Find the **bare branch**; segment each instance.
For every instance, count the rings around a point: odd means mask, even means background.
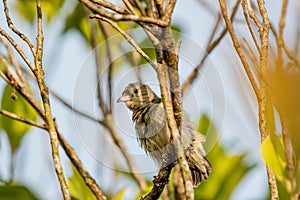
[[[283,36],[283,32],[285,24],[285,19],[286,13],[288,2],[288,0],[283,0],[283,2],[281,14],[279,24],[279,28],[277,40],[277,67],[283,67],[282,53],[282,49],[284,42]]]
[[[105,11],[107,10],[102,9],[96,5],[92,2],[88,0],[78,0],[81,2],[91,10],[99,15],[99,16],[103,17],[116,21],[126,21],[143,22],[152,24],[164,27],[168,25],[168,22],[167,22],[163,20],[153,18],[144,16],[133,15],[131,14],[126,14],[112,13]]]
[[[94,3],[109,9],[118,13],[123,14],[128,14],[128,12],[124,9],[113,4],[107,1],[103,0],[91,0],[93,3],[94,1]]]
[[[98,105],[104,115],[108,112],[108,108],[105,103],[102,95],[101,86],[100,88],[101,80],[99,79],[101,76],[101,60],[100,55],[99,48],[97,48],[98,42],[98,36],[97,31],[94,20],[89,20],[91,29],[91,33],[92,47],[94,48],[95,54],[94,52],[96,67],[96,79],[97,93]]]
[[[253,40],[258,51],[260,52],[260,48],[258,42],[256,38],[253,30],[248,16],[246,4],[247,0],[243,0],[242,2],[242,6],[245,19],[249,30]],[[250,7],[249,5],[248,8]]]
[[[18,75],[18,79],[19,77],[21,81],[20,83],[21,85],[26,87],[25,81],[26,82],[21,69],[19,63],[17,62],[13,53],[7,42],[1,37],[0,38],[0,42],[3,43],[3,44],[6,49],[10,60],[13,66],[15,67],[17,75]]]
[[[120,149],[125,159],[134,178],[138,184],[141,190],[145,190],[147,185],[145,181],[142,176],[138,173],[136,173],[137,171],[136,167],[123,142],[122,141],[122,140],[115,128],[114,122],[111,114],[107,114],[104,122],[104,126],[110,133],[114,142]]]
[[[65,139],[63,136],[63,134],[59,132],[58,128],[57,130],[57,125],[55,125],[59,140],[61,145],[68,156],[68,157],[74,165],[83,179],[86,184],[90,189],[96,197],[97,199],[101,200],[105,200],[107,199],[103,192],[97,184],[96,181],[95,181],[84,167],[83,163],[81,161],[74,150]]]
[[[192,181],[190,172],[188,164],[183,150],[182,143],[180,139],[180,135],[178,130],[178,126],[174,116],[173,109],[173,105],[170,97],[169,96],[169,92],[167,87],[169,78],[168,76],[167,67],[163,60],[163,64],[158,63],[158,75],[160,84],[160,88],[163,102],[166,113],[168,124],[173,140],[173,142],[179,162],[179,165],[181,170],[184,183],[185,187],[185,193],[186,199],[194,199],[194,193]]]
[[[169,180],[169,178],[171,171],[174,166],[172,165],[167,165],[169,166],[162,167],[159,171],[157,176],[155,176],[154,175],[153,186],[151,190],[145,197],[141,198],[141,200],[150,200],[159,199],[160,196],[164,189],[166,184],[168,184]]]
[[[69,200],[71,199],[71,197],[66,180],[65,179],[61,163],[58,149],[59,141],[57,133],[51,111],[49,96],[49,92],[47,87],[44,81],[44,74],[42,62],[43,48],[43,43],[42,20],[42,13],[41,4],[40,0],[36,0],[37,8],[37,29],[38,31],[36,39],[37,39],[37,49],[35,57],[35,65],[36,67],[34,71],[37,80],[41,95],[44,109],[45,113],[45,120],[47,125],[51,143],[52,151],[52,155],[56,172],[61,188],[64,199]]]
[[[29,60],[25,54],[19,46],[6,31],[0,28],[0,34],[6,38],[9,42],[15,49],[21,57],[32,71],[33,71],[35,67]]]
[[[95,18],[99,19],[108,23],[122,35],[136,50],[155,70],[156,71],[157,71],[157,67],[144,51],[139,47],[132,37],[131,37],[125,32],[115,23],[106,18],[99,15],[92,15],[94,14],[90,15],[91,18]]]
[[[25,41],[31,50],[32,54],[35,55],[36,51],[33,45],[27,37],[27,36],[20,32],[14,25],[9,15],[9,9],[7,5],[7,0],[3,0],[4,10],[7,23],[9,28],[15,33],[22,39]]]
[[[165,11],[164,16],[163,14],[162,20],[167,22],[167,25],[169,25],[171,21],[171,17],[176,4],[177,0],[170,0],[167,5]]]
[[[263,27],[262,32],[260,32],[261,42],[260,64],[260,67],[263,79],[261,80],[260,87],[260,97],[258,101],[259,107],[259,126],[261,134],[261,140],[263,141],[267,136],[268,135],[267,124],[266,113],[267,115],[266,106],[267,101],[266,92],[266,88],[267,86],[265,80],[266,80],[268,61],[268,41],[270,25],[268,15],[264,5],[264,0],[257,0],[260,13],[263,19],[264,26]],[[267,171],[270,190],[272,199],[279,199],[278,192],[277,183],[273,171],[267,165]]]
[[[187,78],[183,84],[182,87],[182,94],[184,95],[195,80],[201,67],[203,66],[210,53],[216,48],[222,39],[223,39],[227,32],[227,27],[226,25],[218,37],[213,41],[207,45],[204,56],[203,57],[199,63]],[[237,1],[233,9],[230,19],[233,21],[238,8],[238,7],[240,0],[237,0]],[[212,36],[215,31],[214,30],[218,25],[219,24],[218,21],[217,21],[213,30]]]
[[[251,0],[246,0],[248,8],[248,12],[250,17],[254,22],[258,28],[260,33],[261,33],[263,28],[261,23],[260,21],[254,12],[252,8],[252,5]]]
[[[109,100],[108,99],[109,105],[108,112],[111,113],[112,109],[112,81],[113,63],[111,49],[109,43],[108,37],[109,37],[105,26],[104,26],[102,21],[99,21],[100,28],[103,34],[105,39],[106,53],[109,65],[108,68],[108,80]],[[97,86],[100,87],[100,85]],[[100,80],[99,81],[100,83]]]
[[[134,9],[131,3],[127,0],[122,0],[125,5],[132,14],[137,15],[137,13]]]
[[[145,10],[139,0],[134,0],[134,3],[136,7],[137,7],[140,12],[142,16],[147,16],[147,14]]]
[[[237,52],[242,63],[245,71],[251,84],[257,98],[259,98],[259,89],[256,83],[253,75],[247,62],[243,52],[237,38],[231,21],[228,14],[225,1],[223,0],[219,0],[219,2],[222,14],[228,30],[230,34],[232,41],[236,51]]]
[[[54,97],[68,108],[77,114],[86,118],[90,120],[98,123],[103,125],[103,120],[98,119],[92,116],[87,114],[88,113],[85,113],[74,107],[55,92],[52,90],[50,90],[50,92],[53,96]]]
[[[15,114],[5,110],[0,110],[0,114],[1,114],[10,118],[24,123],[30,125],[46,130],[47,130],[47,128],[46,124],[42,124],[32,120],[21,117]]]

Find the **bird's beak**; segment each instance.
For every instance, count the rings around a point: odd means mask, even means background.
[[[117,101],[117,103],[122,102],[127,102],[131,100],[131,96],[127,95],[124,95],[120,97]]]

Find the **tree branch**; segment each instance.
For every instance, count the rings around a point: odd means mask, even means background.
[[[156,25],[163,27],[168,26],[168,22],[167,22],[163,20],[153,18],[144,16],[140,16],[131,14],[127,14],[111,13],[99,7],[92,2],[88,0],[78,0],[95,13],[97,13],[96,15],[110,19],[116,21],[128,21],[141,22],[148,23]]]
[[[227,32],[227,26],[225,26],[218,37],[213,41],[208,43],[207,47],[206,48],[205,53],[198,65],[195,68],[187,78],[184,83],[183,83],[181,88],[183,96],[186,92],[187,92],[189,88],[193,83],[196,79],[198,74],[199,74],[199,71],[204,64],[209,55],[218,45],[222,39],[223,39]],[[238,9],[238,7],[240,0],[237,0],[237,1],[233,9],[230,19],[233,21],[236,13]],[[218,20],[215,25],[214,29],[216,29],[219,23],[218,24]],[[213,36],[214,30],[212,34],[212,38]]]
[[[179,162],[179,164],[182,174],[183,180],[185,187],[185,193],[186,199],[193,200],[194,198],[194,193],[192,181],[190,172],[189,168],[183,149],[182,143],[180,137],[180,135],[174,115],[173,109],[173,105],[170,97],[169,96],[169,92],[167,87],[169,78],[168,71],[166,64],[165,65],[164,60],[162,64],[158,63],[158,76],[160,84],[160,87],[163,103],[165,110],[168,123],[168,126],[170,130],[172,138],[172,144],[175,144],[174,145]]]
[[[25,34],[21,33],[14,25],[9,15],[9,9],[7,5],[7,0],[3,0],[4,10],[7,23],[8,27],[17,35],[26,42],[29,47],[33,55],[37,54],[36,53],[36,51],[33,45],[30,41]]]
[[[51,143],[52,151],[52,155],[56,172],[61,188],[64,199],[70,200],[71,198],[67,183],[65,179],[61,163],[58,149],[59,141],[51,111],[49,96],[49,92],[47,87],[44,81],[44,74],[42,61],[43,49],[43,38],[44,40],[42,29],[42,13],[41,4],[40,0],[36,0],[37,8],[37,29],[38,31],[36,39],[37,39],[37,49],[35,57],[35,68],[34,73],[36,77],[40,91],[44,109],[45,113],[45,120],[47,125]]]
[[[0,34],[6,38],[9,42],[15,49],[21,57],[32,71],[33,71],[35,67],[29,60],[25,54],[19,46],[6,31],[0,28]]]
[[[233,44],[238,55],[244,67],[244,69],[247,75],[255,94],[258,100],[259,96],[259,89],[257,85],[253,75],[250,69],[250,67],[246,60],[244,53],[243,53],[240,45],[236,36],[231,20],[230,20],[226,6],[226,4],[224,0],[219,0],[220,7],[224,21],[225,21],[226,25],[231,37]]]
[[[8,111],[2,109],[1,111],[0,109],[0,114],[1,114],[10,118],[24,123],[30,125],[46,130],[47,130],[47,128],[46,124],[42,124],[32,120],[24,118],[19,116],[14,113],[12,113]]]
[[[260,97],[258,102],[259,106],[259,127],[261,134],[261,141],[262,141],[267,137],[268,133],[267,127],[267,123],[266,114],[267,116],[266,105],[267,101],[266,90],[267,86],[265,81],[266,79],[268,63],[268,41],[270,25],[268,15],[264,5],[264,0],[257,0],[258,5],[261,16],[262,16],[264,25],[263,26],[262,32],[260,32],[261,42],[260,64],[261,73],[263,78],[260,82]],[[271,195],[272,200],[279,199],[278,192],[277,184],[274,173],[273,172],[270,167],[267,166],[267,171],[269,184]]]
[[[144,51],[139,47],[132,37],[131,37],[125,32],[115,23],[106,18],[99,15],[97,15],[91,14],[90,16],[91,18],[95,18],[99,19],[108,23],[124,37],[136,50],[153,68],[154,69],[157,71],[157,67]]]

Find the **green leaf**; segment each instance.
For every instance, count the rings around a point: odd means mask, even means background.
[[[123,197],[125,193],[126,189],[124,188],[120,190],[114,195],[115,196],[111,199],[118,200],[123,200]]]
[[[284,177],[284,170],[286,166],[286,162],[276,153],[275,147],[272,142],[270,136],[269,136],[265,138],[261,145],[261,150],[260,148],[263,157],[268,167],[269,166],[271,168],[275,175],[278,180],[283,181]],[[283,145],[283,142],[281,138],[279,140],[281,141],[281,145]]]
[[[266,117],[267,123],[266,121],[268,132],[269,130],[271,142],[274,146],[275,153],[279,156],[281,160],[285,161],[286,159],[284,151],[284,146],[282,140],[282,138],[276,134],[275,117],[274,108],[272,100],[269,92],[267,92],[266,101]]]
[[[68,178],[68,183],[71,194],[73,199],[75,199],[82,200],[80,199],[89,200],[95,200],[96,198],[88,187],[85,183],[83,179],[78,172],[76,168],[72,165],[73,174],[74,175]]]
[[[0,186],[0,199],[3,200],[31,200],[38,199],[29,189],[23,186],[19,185],[6,185],[4,186]]]
[[[156,53],[154,48],[149,38],[144,39],[143,41],[139,43],[139,45],[142,49],[148,56],[151,60],[154,60],[156,57]],[[139,65],[140,63],[140,65],[148,63],[141,55],[140,57]]]
[[[13,113],[21,117],[33,120],[37,120],[38,116],[36,112],[28,102],[9,85],[7,84],[4,90],[4,92],[2,96],[1,104],[1,108],[8,111]],[[1,120],[2,128],[4,129],[8,136],[11,146],[12,152],[16,152],[15,151],[18,147],[23,137],[29,130],[32,126],[26,124],[12,119],[2,115]]]
[[[213,170],[210,175],[208,180],[201,183],[199,187],[195,189],[195,199],[229,199],[236,187],[243,178],[247,172],[248,172],[256,165],[247,165],[243,163],[243,161],[245,154],[233,156],[228,155],[225,150],[220,144],[217,140],[218,136],[218,132],[216,128],[206,115],[204,115],[199,119],[197,130],[203,134],[207,136],[207,141],[214,145],[208,155],[206,156],[212,165]],[[209,138],[213,136],[213,139]]]
[[[78,31],[83,38],[90,44],[91,38],[90,30],[90,26],[88,21],[88,17],[86,12],[82,4],[81,3],[77,3],[76,7],[74,9],[68,17],[67,17],[63,33],[67,33],[69,31],[73,30]]]
[[[178,25],[171,25],[172,34],[175,41],[179,40],[181,36],[181,27]]]
[[[0,71],[4,74],[8,73],[7,72],[7,66],[9,65],[8,60],[6,57],[0,56]]]
[[[27,20],[31,23],[33,23],[36,19],[36,1],[23,0],[21,1],[16,1],[15,5],[15,9],[16,7],[18,13],[19,13]],[[63,5],[65,1],[66,0],[42,0],[42,9],[44,17],[45,18],[47,19],[47,22],[50,22],[53,18],[59,11],[60,9]]]

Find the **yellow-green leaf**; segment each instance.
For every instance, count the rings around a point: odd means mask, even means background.
[[[29,189],[23,186],[19,185],[3,185],[5,186],[0,186],[0,199],[5,200],[11,200],[9,199],[18,200],[29,200],[38,199]]]
[[[14,90],[12,86],[8,85],[5,86],[4,92],[2,96],[1,104],[1,108],[8,111],[13,113],[21,117],[33,120],[36,120],[38,116],[36,112],[28,102],[19,94]],[[15,151],[18,147],[23,137],[26,133],[31,127],[31,126],[21,122],[12,119],[5,116],[0,117],[2,128],[4,129],[8,136],[11,146],[12,152],[16,152]]]
[[[74,199],[78,199],[91,200],[95,200],[96,198],[90,190],[86,185],[83,179],[78,172],[76,168],[72,165],[73,172],[73,176],[69,177],[68,179],[68,183],[71,194]]]
[[[270,136],[269,136],[265,138],[261,145],[261,150],[260,148],[263,157],[267,165],[267,166],[271,168],[275,175],[278,180],[282,181],[284,177],[284,170],[286,166],[286,162],[276,153],[274,146],[271,140]],[[283,143],[281,139],[281,143],[283,146]]]
[[[31,23],[33,23],[36,19],[36,1],[23,0],[21,1],[16,1],[15,6],[15,7],[18,11],[19,15],[20,14],[27,20]],[[65,0],[42,0],[42,9],[44,17],[46,18],[48,22],[50,22],[54,16],[58,13],[60,9],[63,5]]]
[[[124,188],[120,190],[114,195],[115,196],[111,199],[118,200],[123,200],[123,197],[125,193],[126,189]]]
[[[232,156],[233,155],[228,154],[218,141],[218,133],[217,129],[207,116],[203,115],[199,120],[197,130],[206,136],[206,143],[203,145],[207,148],[211,150],[206,157],[212,165],[213,169],[207,181],[202,182],[199,187],[195,188],[195,199],[230,199],[231,194],[233,193],[236,187],[243,178],[245,174],[251,170],[255,165],[246,165],[243,161],[245,154]],[[208,147],[204,145],[208,143]]]

